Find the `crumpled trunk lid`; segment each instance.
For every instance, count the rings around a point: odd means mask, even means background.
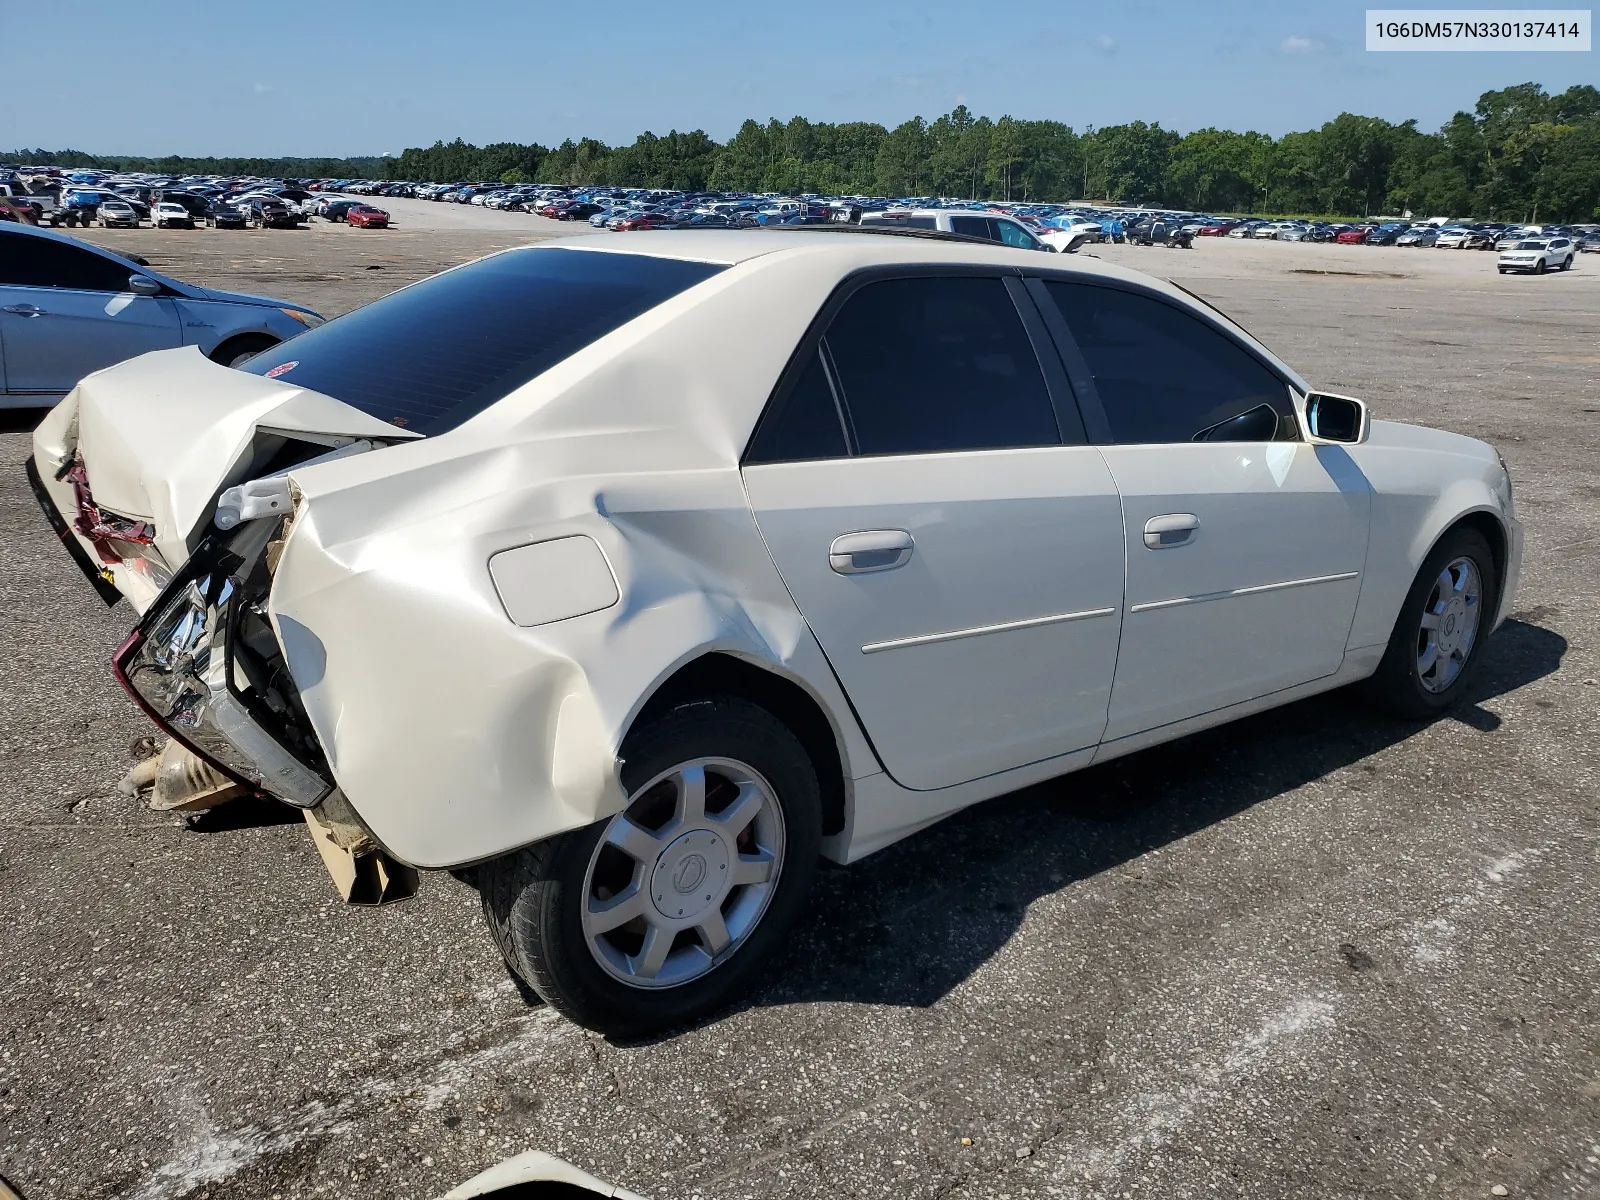
[[[417,436],[321,393],[215,364],[192,347],[150,353],[87,376],[42,422],[34,433],[34,455],[41,482],[70,528],[80,508],[72,477],[78,460],[95,508],[130,523],[143,523],[152,528],[151,543],[165,573],[179,569],[209,524],[219,490],[292,460],[300,461],[361,438],[390,443]],[[117,570],[117,554],[76,528],[74,534],[92,556],[106,563],[120,589],[141,611],[153,596],[147,578],[134,579]]]

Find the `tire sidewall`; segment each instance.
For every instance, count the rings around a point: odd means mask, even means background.
[[[785,820],[785,851],[777,888],[762,919],[739,950],[703,977],[676,987],[657,989],[632,988],[610,976],[599,964],[588,947],[581,920],[587,870],[610,818],[558,839],[545,881],[526,890],[513,907],[510,933],[518,955],[530,969],[526,976],[547,1002],[584,1025],[618,1036],[634,1036],[688,1023],[739,998],[800,913],[813,878],[820,846],[820,788],[810,758],[790,731],[765,710],[741,700],[692,703],[669,711],[630,737],[624,747],[622,781],[630,797],[647,782],[679,764],[696,758],[725,757],[748,763],[768,781]]]

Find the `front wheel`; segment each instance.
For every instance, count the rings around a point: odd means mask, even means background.
[[[267,335],[255,334],[247,334],[235,337],[219,345],[210,356],[214,362],[227,367],[237,367],[256,354],[277,344],[277,340]]]
[[[1541,259],[1536,262],[1533,271],[1534,274],[1539,275],[1546,273],[1547,267],[1545,260]]]
[[[1458,527],[1445,535],[1425,560],[1405,600],[1379,668],[1363,685],[1367,698],[1381,708],[1403,718],[1426,719],[1442,713],[1461,699],[1489,634],[1498,605],[1498,578],[1494,557],[1484,536],[1472,528]]]
[[[479,869],[478,881],[486,921],[510,968],[551,1006],[582,1025],[612,1036],[636,1037],[691,1022],[736,1000],[794,923],[813,879],[820,842],[820,792],[815,767],[793,732],[765,710],[744,700],[729,698],[679,705],[630,735],[622,753],[628,802],[617,816],[518,851]]]

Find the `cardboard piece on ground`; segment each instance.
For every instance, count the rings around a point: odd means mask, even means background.
[[[377,905],[405,899],[415,894],[420,884],[416,868],[396,862],[377,848],[353,852],[337,845],[328,826],[317,818],[311,810],[302,810],[313,841],[338,892],[346,902],[356,905]]]

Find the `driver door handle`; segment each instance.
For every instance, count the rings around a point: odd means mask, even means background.
[[[29,317],[47,315],[46,311],[30,303],[23,303],[4,306],[3,311],[11,314]]]
[[[914,551],[914,540],[908,532],[901,530],[871,530],[841,535],[832,542],[829,551],[829,565],[834,572],[844,575],[881,572],[901,567],[910,561]]]
[[[1199,526],[1199,518],[1193,514],[1180,513],[1156,516],[1149,519],[1144,526],[1143,536],[1146,547],[1152,549],[1174,548],[1190,543]]]

